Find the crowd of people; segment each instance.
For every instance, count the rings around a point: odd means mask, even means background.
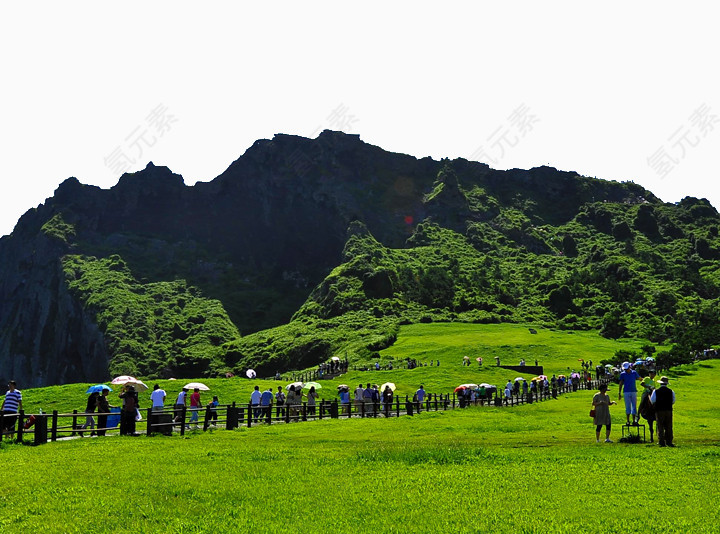
[[[622,369],[615,377],[619,385],[618,401],[623,400],[627,427],[639,427],[641,417],[647,421],[650,434],[650,443],[654,442],[656,425],[659,446],[673,447],[673,407],[676,397],[665,375],[655,382],[655,367],[644,362],[623,362]],[[268,386],[262,393],[256,385],[250,397],[251,416],[256,423],[262,418],[270,418],[274,404],[276,418],[298,419],[304,405],[307,409],[304,415],[315,415],[320,395],[312,385],[305,394],[302,382],[287,386],[287,394],[280,385],[275,393]],[[510,403],[512,397],[526,398],[570,386],[574,391],[579,388],[582,380],[589,381],[593,361],[581,362],[581,374],[573,371],[568,378],[564,375],[540,376],[529,381],[520,377],[513,381],[508,379],[503,391],[505,404]],[[388,416],[394,400],[394,385],[360,384],[351,394],[349,386],[339,386],[340,407],[343,414],[350,414],[352,404],[356,411],[374,417],[383,412]],[[109,403],[109,388],[90,392],[84,412],[85,421],[79,428],[81,436],[89,430],[91,435],[104,436],[106,431],[108,416],[115,407]],[[125,384],[117,397],[123,401],[120,407],[120,435],[136,435],[136,421],[142,419],[137,391],[133,384]],[[593,397],[591,414],[596,428],[596,441],[600,443],[602,427],[605,427],[605,442],[612,443],[610,407],[618,403],[607,396],[608,383],[602,383]],[[173,407],[173,424],[182,426],[189,401],[190,418],[185,428],[198,427],[199,411],[203,408],[200,389],[196,387],[191,394],[185,386],[178,394]],[[22,407],[22,394],[15,381],[10,381],[2,404],[3,422],[2,433],[12,433]],[[484,384],[476,387],[461,387],[456,390],[460,407],[490,402],[497,392],[497,387]],[[163,412],[167,393],[156,383],[151,394],[152,412]],[[422,384],[413,395],[413,405],[418,412],[427,396]],[[214,396],[208,408],[210,424],[214,426],[217,422],[218,397]],[[418,364],[415,360],[407,359],[409,369]]]
[[[655,382],[656,373],[654,368],[650,369],[647,376],[642,377],[630,362],[625,362],[621,365],[623,370],[618,376],[618,401],[622,399],[625,408],[626,422],[626,427],[639,427],[641,417],[647,421],[650,435],[650,443],[654,442],[654,427],[657,423],[657,434],[659,447],[674,447],[673,420],[673,407],[675,403],[675,392],[669,388],[669,378],[665,375]],[[593,421],[596,426],[596,442],[600,442],[600,432],[605,425],[605,442],[610,443],[611,423],[610,406],[618,404],[607,396],[607,384],[601,384],[592,401],[593,409]],[[642,388],[639,407],[638,404],[638,382]]]

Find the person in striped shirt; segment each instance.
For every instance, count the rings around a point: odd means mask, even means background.
[[[18,411],[22,409],[22,395],[20,391],[16,389],[16,382],[12,379],[8,385],[9,389],[6,394],[2,405],[2,409],[4,422],[4,431],[13,432]]]

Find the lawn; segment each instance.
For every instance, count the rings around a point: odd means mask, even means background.
[[[662,449],[650,444],[619,444],[622,408],[613,406],[613,444],[595,444],[592,422],[587,415],[593,391],[580,391],[553,400],[511,408],[473,408],[387,419],[324,420],[298,424],[262,425],[230,431],[194,432],[180,436],[86,438],[31,447],[2,443],[0,456],[10,475],[0,490],[0,523],[6,531],[87,532],[271,532],[299,531],[454,532],[645,532],[649,528],[667,532],[716,532],[720,519],[716,500],[720,461],[720,399],[711,393],[720,387],[720,361],[708,361],[667,372],[677,395],[675,426],[677,449]],[[492,371],[463,368],[457,356],[473,347],[523,346],[524,340],[499,329],[478,342],[468,330],[465,342],[448,333],[446,351],[438,336],[428,336],[424,344],[410,331],[403,331],[396,345],[382,353],[383,359],[413,353],[439,354],[441,367],[349,374],[359,380],[366,376],[388,376],[411,391],[419,380],[447,392],[458,379]],[[546,338],[533,336],[536,345],[554,348],[543,353],[548,366],[559,371],[577,356],[613,352],[614,345],[582,335],[548,332]],[[236,379],[208,383],[225,397],[247,394],[253,381]],[[611,386],[610,395],[617,398],[617,386]],[[41,389],[31,392],[41,399]],[[65,385],[54,393],[69,391]]]

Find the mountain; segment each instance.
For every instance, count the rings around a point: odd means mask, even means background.
[[[142,171],[125,175],[108,191],[68,178],[45,203],[23,214],[11,235],[0,238],[0,379],[16,378],[25,387],[69,382],[100,381],[116,374],[189,377],[222,375],[252,366],[262,374],[317,364],[335,353],[361,359],[393,342],[399,324],[418,321],[526,321],[557,328],[597,329],[605,336],[639,335],[657,342],[668,340],[695,347],[713,340],[720,292],[720,216],[706,200],[690,198],[668,205],[635,183],[604,181],[546,167],[500,171],[463,159],[438,161],[387,152],[345,133],[326,131],[313,140],[279,133],[271,140],[259,140],[215,180],[186,187],[181,176],[151,163]]]

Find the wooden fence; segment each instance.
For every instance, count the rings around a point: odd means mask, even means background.
[[[455,394],[427,394],[421,403],[415,398],[396,396],[391,403],[360,401],[351,399],[349,403],[340,403],[337,399],[330,401],[323,400],[314,405],[305,402],[295,405],[277,405],[272,403],[266,406],[236,403],[219,405],[214,409],[208,406],[197,411],[197,418],[192,421],[193,410],[186,407],[172,407],[157,411],[150,409],[143,410],[141,421],[134,421],[132,434],[138,434],[138,428],[148,435],[178,433],[182,436],[193,427],[197,430],[207,431],[212,428],[222,428],[232,430],[241,426],[251,427],[255,424],[289,423],[314,420],[351,418],[412,416],[423,411],[438,411],[472,406],[483,407],[509,407],[543,401],[580,389],[596,389],[600,383],[607,383],[609,378],[599,380],[583,381],[576,385],[568,384],[553,388],[542,388],[534,392],[515,394],[506,399],[502,390],[493,392],[485,398],[466,399]],[[18,442],[37,445],[60,439],[109,432],[118,433],[118,427],[84,427],[80,421],[85,421],[88,414],[76,411],[72,413],[41,413],[28,416],[23,411],[19,412],[17,429],[12,432]],[[92,418],[119,416],[118,412],[104,413],[92,413]],[[0,428],[5,428],[5,415],[0,413]],[[25,428],[28,418],[33,420],[32,429]],[[32,441],[25,441],[25,434],[32,434]],[[4,438],[0,432],[0,442]]]

